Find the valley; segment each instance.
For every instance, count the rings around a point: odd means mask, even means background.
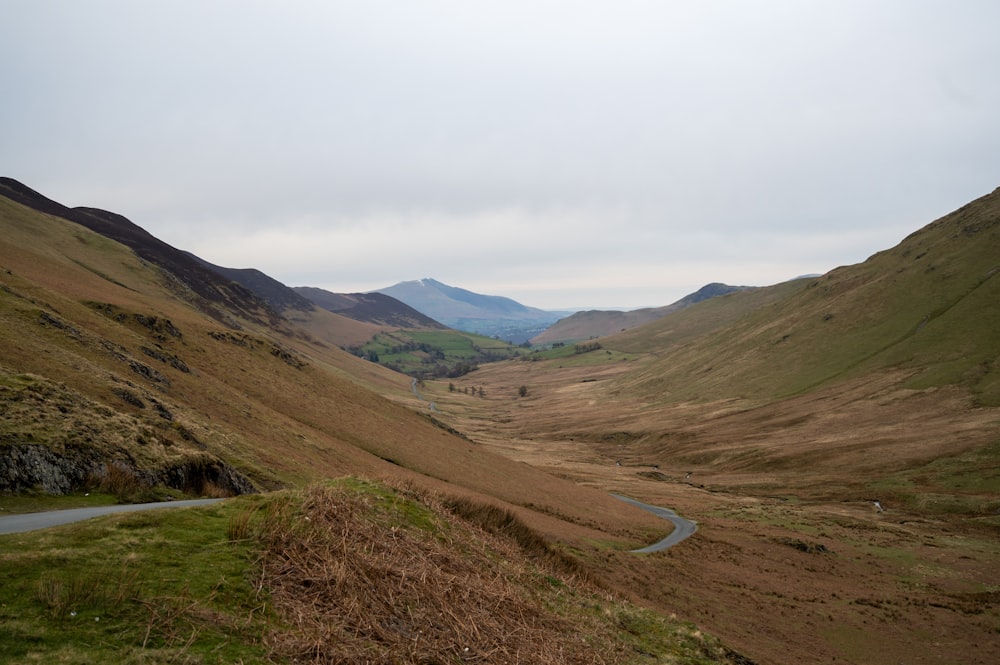
[[[1000,644],[1000,377],[996,341],[1000,336],[1000,190],[959,208],[863,263],[768,287],[730,289],[612,334],[530,350],[448,329],[383,297],[292,290],[256,271],[220,269],[161,242],[119,215],[91,208],[67,208],[10,179],[1,179],[0,214],[0,510],[11,513],[81,505],[227,497],[212,507],[108,518],[34,533],[3,535],[5,574],[0,585],[0,660],[85,662],[127,651],[131,662],[270,662],[522,662],[547,644],[561,645],[539,662],[788,664],[807,662],[869,664],[992,663]],[[695,534],[664,552],[635,553],[671,533],[671,524],[613,495],[676,511],[698,525]],[[421,373],[441,359],[462,366],[462,372]],[[76,614],[104,617],[101,627],[72,625]],[[405,362],[404,375],[373,360]],[[95,557],[110,574],[86,572]]]
[[[879,663],[990,663],[1000,644],[998,633],[998,498],[997,411],[974,409],[960,391],[943,389],[925,392],[898,390],[899,376],[835,387],[824,394],[762,406],[735,400],[655,409],[613,393],[613,381],[647,359],[559,368],[515,361],[482,368],[467,379],[485,387],[485,400],[450,391],[437,382],[423,388],[436,405],[436,415],[485,447],[577,483],[672,508],[698,523],[697,534],[663,554],[635,555],[612,550],[591,554],[587,561],[657,610],[685,616],[759,663],[834,662]],[[528,385],[528,397],[518,398],[519,385]],[[886,509],[880,515],[872,505],[876,497]]]

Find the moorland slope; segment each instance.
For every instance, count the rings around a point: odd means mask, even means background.
[[[600,528],[592,505],[605,505],[610,531],[629,539],[661,526],[638,511],[624,509],[611,498],[497,456],[435,424],[410,389],[409,378],[353,356],[323,338],[322,322],[343,319],[318,307],[307,325],[282,315],[247,289],[213,272],[209,284],[199,281],[206,266],[151,238],[126,219],[108,214],[101,218],[116,228],[103,235],[66,218],[82,214],[54,203],[47,214],[17,201],[26,197],[45,198],[8,179],[2,192],[19,195],[0,197],[0,321],[5,491],[20,491],[44,484],[67,469],[72,477],[46,487],[77,490],[83,482],[118,468],[146,481],[180,490],[197,489],[229,472],[259,490],[300,485],[346,474],[410,477],[430,485],[443,483],[457,491],[485,494],[523,510],[528,521],[553,533]],[[108,236],[138,236],[157,263]],[[33,456],[46,459],[47,477],[31,475]],[[205,466],[223,470],[189,483],[193,473]],[[224,485],[222,494],[247,490]]]
[[[997,567],[1000,562],[1000,414],[997,409],[997,258],[1000,254],[1000,192],[973,202],[862,263],[821,276],[712,298],[561,357],[488,364],[457,381],[425,383],[419,394],[436,404],[432,417],[407,378],[344,352],[339,341],[367,325],[318,308],[279,311],[264,298],[198,262],[174,262],[173,253],[119,215],[57,205],[13,181],[1,181],[0,196],[0,433],[5,489],[109,487],[125,478],[145,493],[229,494],[305,485],[349,473],[407,486],[510,511],[563,560],[661,613],[693,619],[744,655],[713,645],[680,662],[988,663],[1000,648]],[[608,496],[609,490],[672,508],[700,523],[697,534],[667,553],[638,556],[627,551],[664,533],[659,521]],[[378,626],[346,626],[352,633],[410,635],[420,627],[387,610]],[[370,507],[388,501],[418,525],[428,522],[395,492],[379,489],[359,502]],[[638,662],[667,653],[635,643],[609,662]],[[635,638],[652,624],[596,609]],[[395,539],[404,518],[374,515],[379,535]],[[16,570],[31,568],[39,542],[25,540]],[[295,495],[302,514],[321,521],[309,495]],[[343,588],[337,566],[321,560],[331,588]],[[320,622],[309,627],[313,639],[345,628]],[[566,580],[535,572],[563,599]],[[409,579],[393,566],[377,579]],[[279,538],[282,552],[305,532]]]
[[[997,535],[1000,531],[1000,345],[1000,189],[916,231],[893,248],[821,276],[711,298],[653,322],[562,353],[487,366],[452,390],[431,383],[425,390],[442,419],[502,454],[588,485],[613,489],[653,504],[671,506],[700,524],[696,535],[656,562],[619,561],[628,576],[643,580],[643,594],[657,606],[673,605],[760,662],[987,663],[1000,650]],[[471,399],[464,388],[483,386],[487,399]]]
[[[745,290],[750,287],[734,286],[717,283],[707,285],[669,305],[661,307],[639,309],[627,311],[601,310],[590,310],[577,312],[558,321],[530,341],[534,345],[545,345],[560,342],[571,342],[607,336],[645,324],[704,300],[736,291]]]
[[[64,658],[84,663],[127,652],[137,662],[177,662],[198,653],[199,662],[224,662],[234,652],[245,662],[285,662],[317,655],[309,641],[333,634],[354,635],[338,658],[423,663],[442,638],[454,663],[471,653],[489,655],[497,663],[523,662],[523,652],[551,645],[551,636],[571,628],[573,659],[612,657],[615,663],[643,662],[651,652],[682,662],[739,662],[737,653],[674,619],[625,609],[626,591],[601,583],[602,562],[587,553],[619,551],[653,542],[670,529],[663,521],[594,489],[501,456],[433,418],[407,378],[339,349],[345,318],[322,309],[279,308],[252,290],[148,235],[121,215],[64,207],[7,178],[0,187],[0,312],[0,511],[45,504],[44,495],[65,496],[67,502],[243,495],[288,488],[261,503],[234,503],[204,522],[195,515],[126,517],[12,537],[0,596],[17,618],[5,614],[1,654],[15,662]],[[317,507],[304,489],[347,476],[369,478],[388,485],[363,485],[354,517],[374,542],[396,543],[411,529],[435,549],[360,564],[369,572],[365,595],[337,601],[339,559],[331,549],[313,550],[310,538],[331,539],[341,509]],[[294,626],[300,600],[319,596],[288,590],[286,573],[260,569],[266,551],[283,558],[291,546],[319,568],[300,583],[306,586],[329,574],[318,592],[331,610],[307,629]],[[492,609],[498,631],[479,623],[483,608],[456,601],[457,571],[487,590],[502,582],[505,599],[537,597],[543,579],[550,599]],[[400,614],[392,603],[362,614],[365,632],[338,608],[345,602],[398,597],[400,584],[423,577],[414,597],[441,599],[438,610]],[[301,504],[272,525],[285,530],[276,542],[250,524]],[[113,619],[91,631],[63,623],[79,614]],[[475,537],[455,539],[456,527],[435,527],[454,511]],[[263,593],[288,599],[271,606],[231,595],[251,582],[256,587],[238,592],[253,600]],[[170,553],[191,549],[181,579]],[[318,524],[313,536],[294,528],[302,515]],[[342,547],[369,551],[371,544],[335,536]],[[513,645],[503,624],[525,631],[525,642]],[[406,496],[426,496],[427,508],[408,508]],[[497,545],[478,544],[485,531],[496,532]],[[386,502],[397,512],[389,521],[377,511]],[[233,560],[226,543],[249,550]],[[634,621],[657,632],[628,633]],[[87,567],[94,559],[105,562],[99,576]],[[568,662],[557,649],[543,662]],[[478,636],[455,643],[471,627]],[[524,571],[508,579],[507,564]]]

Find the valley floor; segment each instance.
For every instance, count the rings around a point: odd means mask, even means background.
[[[902,391],[891,376],[820,395],[769,405],[730,403],[664,407],[618,402],[606,387],[621,371],[614,365],[538,371],[524,362],[493,364],[465,378],[468,385],[484,388],[485,398],[447,389],[447,384],[427,383],[421,391],[436,404],[435,416],[487,448],[579,483],[670,508],[699,524],[696,535],[664,553],[639,555],[595,544],[578,546],[578,555],[610,583],[660,611],[693,621],[757,663],[994,663],[1000,648],[1000,511],[996,410],[972,409],[958,391]]]

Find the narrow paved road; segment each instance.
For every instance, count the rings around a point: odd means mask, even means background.
[[[693,535],[697,529],[697,524],[678,515],[670,509],[649,505],[621,495],[611,494],[616,498],[630,504],[648,511],[673,523],[675,528],[667,537],[658,542],[643,548],[631,551],[635,553],[650,553],[665,550]]]
[[[31,531],[88,519],[93,517],[120,512],[134,512],[160,508],[198,506],[212,504],[223,499],[196,499],[190,500],[135,504],[103,506],[11,515],[0,517],[0,534],[7,534]]]

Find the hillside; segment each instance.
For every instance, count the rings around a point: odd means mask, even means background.
[[[1000,415],[997,374],[1000,190],[962,207],[864,262],[822,276],[716,296],[568,353],[485,364],[470,375],[422,384],[341,350],[345,337],[369,341],[380,327],[319,308],[280,310],[267,298],[161,243],[120,215],[61,206],[11,180],[1,181],[0,204],[0,510],[42,500],[142,499],[188,495],[244,495],[196,518],[125,517],[9,541],[10,580],[0,587],[10,639],[0,641],[0,653],[14,660],[98,660],[126,645],[135,662],[215,662],[302,658],[309,644],[357,644],[388,661],[419,662],[415,649],[460,628],[492,636],[468,647],[517,663],[519,654],[500,655],[511,629],[553,645],[566,633],[624,650],[583,654],[609,662],[851,663],[855,665],[956,662],[990,665],[999,647],[1000,596],[993,581],[1000,561]],[[608,495],[611,491],[675,510],[699,523],[696,535],[665,554],[635,555],[629,549],[658,539],[670,527]],[[410,592],[418,569],[451,601],[445,611],[401,614],[380,600]],[[501,628],[491,633],[466,588],[490,595],[489,581],[514,584],[493,616]],[[69,601],[88,593],[86,615],[109,619],[84,630],[68,623]],[[94,556],[123,577],[83,575]],[[739,654],[694,628],[670,623],[669,615],[696,622]],[[296,577],[262,562],[286,560],[294,552]],[[262,589],[274,599],[274,616],[259,609]],[[621,603],[634,598],[658,617]],[[177,564],[174,547],[191,555]]]
[[[1000,638],[992,628],[1000,618],[995,569],[1000,565],[1000,406],[997,369],[1000,333],[1000,193],[999,189],[931,223],[861,264],[838,268],[825,275],[711,298],[651,322],[561,354],[533,353],[530,359],[486,366],[454,389],[442,383],[427,385],[423,392],[437,403],[440,418],[506,456],[590,486],[603,487],[674,509],[699,523],[697,536],[649,569],[629,566],[622,574],[645,580],[642,594],[651,604],[674,604],[755,661],[772,663],[837,662],[873,664],[961,662],[988,664],[1000,647]],[[468,387],[483,388],[486,399],[467,397]]]
[[[497,663],[518,662],[517,649],[504,657],[506,624],[549,643],[569,625],[591,633],[592,646],[574,646],[582,656],[619,651],[613,662],[635,663],[637,651],[668,654],[678,662],[736,662],[736,653],[688,627],[632,608],[599,587],[587,590],[577,577],[600,576],[602,549],[625,550],[663,536],[665,523],[606,494],[499,456],[430,417],[408,378],[357,358],[323,341],[322,322],[344,319],[319,308],[287,318],[251,292],[148,238],[125,218],[106,214],[109,235],[130,235],[138,250],[67,219],[73,213],[55,203],[52,215],[2,195],[0,211],[0,512],[110,500],[135,501],[197,495],[228,496],[310,486],[348,475],[387,481],[396,490],[365,489],[357,505],[370,506],[372,499],[400,507],[408,496],[426,496],[429,507],[404,509],[422,531],[457,509],[475,532],[494,530],[508,543],[451,542],[452,535],[413,536],[437,545],[423,556],[454,562],[434,582],[449,599],[455,571],[476,568],[473,547],[495,560],[486,548],[499,546],[514,567],[502,594],[525,594],[509,611],[490,610],[500,628],[464,645],[496,653]],[[192,521],[180,518],[118,517],[10,539],[8,568],[19,571],[0,588],[3,604],[24,618],[5,625],[0,654],[13,660],[71,657],[82,662],[105,659],[109,651],[147,662],[173,662],[199,652],[203,662],[227,662],[225,653],[249,662],[292,662],[302,651],[283,652],[303,633],[288,628],[298,610],[279,601],[276,614],[240,604],[239,580],[259,580],[255,593],[281,595],[286,575],[261,576],[259,553],[232,560],[226,553],[224,520]],[[260,549],[278,545],[263,532],[235,532],[290,504],[288,496],[226,509],[229,539],[242,548],[251,534]],[[480,619],[476,609],[461,602],[444,613],[385,618],[404,631],[438,631],[446,637]],[[570,608],[574,619],[548,605],[569,593],[603,597],[611,621],[595,620]],[[395,641],[376,631],[349,649],[373,649],[403,663],[413,656],[414,640]],[[428,572],[417,559],[385,560],[379,580],[404,580]],[[376,515],[355,523],[381,541],[405,537],[399,522]],[[71,611],[106,619],[97,633],[60,626]],[[310,547],[310,534],[293,530],[280,536],[281,547]],[[636,641],[618,621],[637,622],[658,632]],[[568,572],[533,572],[528,569],[550,556]],[[541,574],[557,593],[548,600],[533,600]],[[103,573],[119,567],[110,561],[130,561],[131,570],[117,582]],[[186,550],[183,581],[170,574],[179,565],[170,557]],[[313,511],[316,503],[293,490],[291,501]],[[340,630],[333,619],[308,630]],[[109,562],[96,577],[90,573],[96,560]],[[475,584],[498,583],[492,571]],[[190,284],[200,274],[208,274],[209,284]],[[158,258],[156,264],[137,255],[140,250]],[[79,542],[69,549],[61,542],[68,537]],[[526,609],[539,617],[524,623]],[[341,629],[357,636],[350,622]],[[169,271],[179,265],[184,279]],[[511,542],[513,524],[521,535]],[[289,527],[284,517],[273,526]]]
[[[284,314],[287,310],[294,309],[306,311],[314,310],[314,304],[308,299],[294,290],[260,271],[252,268],[243,269],[229,268],[215,265],[188,252],[183,252],[189,256],[215,272],[243,286],[265,301],[274,311]]]
[[[517,344],[526,341],[560,318],[558,314],[526,306],[507,297],[486,295],[447,285],[432,279],[404,281],[377,291],[393,297],[451,328],[491,337],[496,337]]]
[[[540,334],[530,340],[532,345],[546,345],[558,342],[573,342],[607,336],[651,322],[696,303],[714,297],[746,289],[751,287],[731,286],[713,282],[671,304],[661,307],[622,311],[591,310],[578,312],[559,320]]]
[[[903,386],[916,389],[955,384],[969,390],[980,405],[1000,406],[1000,370],[997,366],[1000,334],[1000,278],[1000,189],[973,202],[915,232],[893,248],[876,254],[862,264],[840,268],[808,281],[807,286],[770,307],[758,310],[711,335],[700,335],[683,347],[683,353],[667,354],[627,379],[630,389],[645,395],[670,395],[672,399],[709,398],[770,399],[804,393],[840,381],[892,369],[906,377]],[[673,318],[604,341],[607,346],[629,350],[656,348],[653,340],[669,338]]]
[[[276,321],[275,313],[263,300],[241,285],[235,283],[203,265],[201,261],[170,246],[118,214],[87,207],[69,208],[51,200],[11,178],[0,176],[0,195],[24,205],[36,211],[56,216],[80,225],[131,248],[137,256],[164,270],[175,279],[175,295],[190,300],[215,319],[224,321],[230,311],[255,322]]]
[[[366,293],[340,294],[313,287],[294,287],[295,292],[312,303],[327,310],[356,320],[393,328],[434,329],[443,329],[447,327],[415,309],[396,299],[378,292]]]
[[[328,344],[290,320],[280,318],[251,295],[231,311],[223,309],[224,300],[205,303],[194,288],[179,290],[177,278],[120,244],[79,225],[0,197],[0,256],[4,257],[0,269],[0,364],[3,374],[3,444],[6,492],[49,482],[31,472],[33,459],[44,458],[51,477],[72,470],[67,486],[75,490],[91,477],[98,480],[114,465],[143,482],[184,490],[204,482],[189,482],[196,469],[224,469],[246,479],[255,489],[268,489],[346,474],[405,475],[432,484],[443,482],[520,506],[565,505],[558,514],[591,519],[593,501],[608,507],[611,526],[631,513],[637,526],[656,523],[599,494],[507,461],[441,429],[410,406],[420,407],[407,378],[359,359]],[[230,295],[244,292],[213,277]],[[580,491],[590,498],[580,503],[566,499]],[[552,524],[552,518],[534,512],[539,524]],[[205,479],[218,483],[219,472],[211,471]],[[243,491],[237,487],[222,487],[223,492]],[[253,302],[258,309],[243,318]]]

